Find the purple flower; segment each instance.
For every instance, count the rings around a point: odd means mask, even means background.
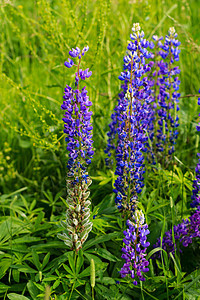
[[[121,278],[130,277],[134,279],[133,284],[135,285],[139,284],[137,280],[145,281],[143,273],[150,271],[148,267],[149,263],[146,259],[146,249],[150,244],[147,240],[147,235],[149,234],[148,225],[144,223],[144,216],[142,212],[136,209],[132,223],[129,219],[127,222],[128,229],[124,233],[125,239],[124,237],[123,241],[125,245],[122,249],[123,255],[122,253],[122,258],[126,260],[126,261],[120,271]]]
[[[72,48],[73,49],[69,51],[69,55],[74,58],[78,56],[80,53],[81,52],[79,48],[77,46],[76,49]]]
[[[80,78],[84,80],[92,75],[88,68],[84,71],[80,70],[81,57],[79,57],[80,50],[77,46],[76,49],[72,49],[69,53],[74,58],[78,56],[79,61],[78,61],[75,84],[76,89],[67,85],[64,91],[63,102],[61,109],[65,111],[63,118],[64,124],[64,132],[66,136],[65,140],[67,144],[68,156],[68,160],[67,167],[68,171],[67,190],[68,193],[67,198],[67,212],[66,223],[63,221],[62,226],[67,230],[67,234],[63,234],[59,235],[59,238],[63,239],[66,245],[75,250],[78,251],[82,246],[92,228],[92,224],[89,220],[90,216],[90,211],[89,206],[91,201],[87,200],[89,195],[88,188],[92,181],[89,177],[87,171],[87,165],[90,164],[94,153],[93,148],[91,117],[93,112],[89,110],[92,103],[89,99],[88,93],[86,87],[80,88],[79,83]],[[70,67],[74,65],[74,62],[69,58],[67,63],[65,61],[65,66]],[[82,54],[88,51],[88,47],[86,47],[82,50]]]
[[[172,231],[171,229],[165,233],[163,238],[162,241],[162,249],[163,249],[168,253],[172,252],[174,254],[178,244],[182,245],[183,247],[187,247],[188,245],[192,243],[193,238],[198,237],[200,237],[200,206],[198,206],[196,210],[189,218],[190,219],[182,220],[182,223],[179,224],[174,226],[173,228],[175,243],[174,245]],[[154,246],[154,248],[161,247],[161,238],[159,238],[157,242]],[[154,258],[160,257],[160,252],[157,252],[154,256]],[[180,251],[181,253],[181,248]]]
[[[152,69],[146,61],[153,56],[146,48],[149,46],[149,42],[144,39],[144,33],[136,30],[141,27],[137,23],[133,25],[133,33],[127,48],[127,54],[124,58],[124,70],[118,78],[123,82],[122,86],[122,91],[119,95],[118,104],[115,108],[115,112],[112,115],[112,121],[108,135],[108,144],[105,151],[111,158],[111,152],[115,151],[116,159],[116,169],[115,174],[118,176],[114,184],[114,191],[116,195],[115,201],[119,209],[124,212],[129,212],[134,211],[137,200],[137,195],[141,192],[144,185],[143,181],[144,179],[143,175],[145,171],[144,166],[144,153],[150,150],[148,142],[148,135],[151,140],[153,137],[153,112],[151,104],[153,98],[151,88],[146,73]],[[107,163],[110,161],[107,159]]]
[[[71,68],[74,64],[73,59],[72,61],[69,57],[68,59],[68,63],[67,60],[64,64],[66,67]]]
[[[165,164],[169,162],[170,155],[175,151],[175,146],[178,135],[177,127],[179,126],[177,113],[179,109],[178,104],[180,95],[179,90],[180,81],[177,75],[181,72],[176,66],[172,66],[174,62],[179,60],[179,55],[180,51],[178,48],[180,42],[174,38],[178,37],[173,27],[169,29],[169,35],[166,36],[163,44],[161,41],[164,38],[159,38],[156,36],[152,36],[156,44],[155,49],[155,54],[156,60],[153,69],[152,67],[153,72],[150,76],[154,85],[154,90],[155,112],[156,110],[155,119],[155,128],[156,130],[153,145],[155,145],[154,154],[158,155],[158,160],[162,160]],[[159,152],[165,152],[164,155],[159,155]],[[164,162],[163,157],[166,157]],[[158,154],[156,153],[158,150]]]

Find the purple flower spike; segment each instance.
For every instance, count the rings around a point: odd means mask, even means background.
[[[116,166],[115,175],[118,176],[114,184],[114,191],[116,194],[115,202],[119,210],[130,215],[131,212],[134,212],[138,196],[141,192],[144,185],[143,181],[144,179],[143,175],[145,171],[144,160],[144,152],[148,152],[152,156],[148,142],[148,138],[153,139],[153,126],[154,112],[151,104],[153,97],[150,83],[147,77],[147,73],[152,69],[148,63],[148,59],[153,55],[145,49],[151,44],[144,38],[144,32],[140,30],[139,23],[134,23],[132,31],[131,40],[127,47],[127,54],[124,58],[123,71],[118,78],[123,82],[121,86],[122,90],[119,95],[118,104],[115,108],[115,112],[111,116],[113,122],[109,125],[110,129],[108,143],[105,153],[110,157],[106,159],[106,163],[109,163],[109,159],[115,150],[116,162]]]
[[[150,243],[146,242],[148,233],[150,233],[148,229],[148,225],[144,223],[144,216],[142,211],[136,210],[133,218],[133,222],[129,220],[127,222],[128,229],[124,233],[125,237],[123,241],[125,245],[122,249],[123,255],[122,253],[122,258],[126,260],[126,261],[120,271],[121,277],[124,278],[129,276],[134,279],[133,284],[135,285],[139,284],[137,280],[145,281],[145,277],[141,274],[149,271],[148,267],[149,263],[146,259],[146,250]]]
[[[177,115],[179,108],[178,104],[180,95],[179,91],[180,81],[178,77],[180,71],[178,67],[173,65],[179,58],[180,51],[178,48],[180,42],[174,38],[178,37],[173,26],[169,30],[169,35],[166,36],[162,44],[161,40],[163,39],[156,36],[153,36],[156,46],[157,51],[155,54],[157,57],[156,61],[154,65],[154,71],[151,76],[157,80],[153,80],[154,88],[155,109],[156,113],[155,115],[155,119],[157,130],[154,138],[156,149],[158,153],[158,161],[160,160],[166,164],[168,164],[173,152],[174,154],[175,148],[176,140],[178,136],[178,132],[177,128],[179,125],[179,119]],[[165,152],[164,155],[159,154],[159,152]],[[163,157],[166,157],[164,162]],[[159,56],[161,58],[158,60]]]
[[[79,60],[75,81],[75,89],[67,85],[65,89],[61,109],[65,111],[63,116],[64,126],[64,132],[66,136],[65,140],[67,144],[68,156],[68,160],[67,167],[68,171],[67,188],[67,208],[66,221],[61,224],[67,230],[67,234],[59,234],[59,238],[63,240],[67,246],[74,250],[78,251],[82,246],[92,228],[92,224],[90,221],[90,212],[89,205],[91,204],[88,198],[90,193],[88,188],[92,181],[87,172],[87,167],[91,162],[94,153],[93,148],[91,117],[92,115],[90,108],[92,104],[87,93],[86,87],[80,88],[79,83],[79,79],[83,77],[88,77],[92,74],[87,69],[83,71],[79,69],[81,61],[80,50],[77,46],[76,49],[72,49],[69,53],[73,58],[78,56]],[[66,67],[70,68],[74,63],[70,58],[65,64]],[[86,46],[84,51],[89,50]]]

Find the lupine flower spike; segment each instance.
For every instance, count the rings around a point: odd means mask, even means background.
[[[148,41],[144,37],[144,32],[140,30],[139,23],[135,23],[132,29],[131,40],[128,44],[127,50],[127,54],[124,58],[124,70],[118,78],[123,82],[123,91],[120,95],[117,106],[115,109],[116,113],[113,116],[113,124],[109,126],[111,129],[110,136],[115,135],[114,122],[117,126],[116,130],[117,134],[116,161],[116,169],[115,174],[118,175],[114,185],[115,186],[114,191],[116,194],[115,202],[119,210],[123,212],[129,218],[136,208],[137,196],[142,190],[144,177],[144,152],[147,152],[148,142],[148,138],[147,131],[150,137],[153,127],[152,123],[153,117],[153,113],[151,103],[152,99],[151,90],[149,86],[147,77],[145,75],[151,69],[145,61],[152,57],[152,55],[147,49],[150,45]],[[108,147],[112,147],[110,140]],[[109,152],[109,149],[105,150]]]
[[[154,81],[154,100],[155,98],[154,108],[156,112],[155,119],[156,124],[155,129],[156,129],[155,138],[155,146],[154,153],[158,152],[164,152],[165,156],[160,154],[160,160],[163,161],[163,157],[165,157],[165,161],[164,164],[168,164],[171,156],[175,149],[176,140],[178,135],[177,127],[179,126],[177,112],[179,109],[178,104],[180,95],[179,90],[180,81],[178,77],[180,70],[177,66],[174,66],[174,62],[178,62],[180,52],[179,48],[180,43],[177,39],[177,34],[172,26],[165,38],[164,43],[161,42],[163,38],[158,38],[157,36],[153,36],[155,43],[155,62],[150,62],[155,66],[154,71],[151,75],[155,78]],[[160,61],[159,56],[161,59]]]
[[[83,70],[80,69],[81,60],[85,53],[89,48],[87,45],[82,51],[77,47],[68,52],[72,58],[78,57],[77,70],[75,77],[76,90],[67,85],[64,92],[64,100],[61,107],[65,112],[63,120],[64,122],[64,132],[66,135],[67,149],[69,152],[69,157],[67,166],[68,170],[67,189],[67,205],[66,222],[61,222],[61,225],[66,229],[66,233],[60,234],[57,236],[63,240],[67,246],[78,251],[82,246],[92,228],[92,224],[90,221],[90,209],[89,207],[91,203],[88,199],[90,193],[88,188],[92,181],[89,177],[87,171],[87,167],[91,162],[94,153],[92,145],[92,131],[91,118],[92,112],[89,110],[92,103],[87,95],[86,87],[80,88],[79,84],[80,81],[90,77],[92,73],[89,69]],[[69,58],[65,63],[65,66],[70,68],[76,65],[73,60]]]
[[[150,233],[148,229],[148,225],[145,223],[145,219],[142,211],[136,210],[133,217],[133,220],[128,220],[127,223],[128,229],[124,233],[124,240],[123,238],[124,246],[122,249],[123,255],[122,253],[122,258],[126,260],[126,261],[121,269],[120,273],[122,278],[129,277],[133,280],[133,284],[136,285],[138,284],[138,280],[145,281],[144,273],[149,271],[148,267],[149,263],[146,259],[146,249],[150,244],[147,240],[147,235]]]

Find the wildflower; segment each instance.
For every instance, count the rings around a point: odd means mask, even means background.
[[[133,34],[131,34],[131,40],[128,44],[127,50],[128,48],[127,54],[124,58],[124,70],[118,78],[123,82],[122,87],[122,91],[119,96],[118,104],[115,108],[115,112],[112,116],[113,121],[110,125],[109,139],[107,148],[105,152],[111,157],[111,150],[115,148],[116,160],[116,169],[115,174],[118,176],[114,184],[114,191],[116,194],[115,202],[120,210],[128,213],[135,210],[135,206],[137,201],[137,195],[142,191],[144,176],[144,152],[147,152],[148,144],[148,137],[146,132],[149,132],[149,136],[152,138],[153,127],[152,123],[153,117],[153,113],[151,105],[152,100],[151,89],[148,83],[148,79],[144,75],[151,70],[150,66],[145,61],[153,55],[146,49],[149,44],[144,38],[144,33],[137,30],[141,27],[137,23],[133,25]],[[117,143],[116,147],[113,142],[117,135]]]
[[[173,232],[172,234],[172,229],[171,229],[165,233],[163,238],[162,241],[162,249],[163,249],[168,253],[174,253],[177,248],[177,243],[185,247],[192,243],[194,237],[200,237],[200,206],[198,206],[196,210],[189,218],[190,219],[182,220],[182,223],[178,224],[173,227]],[[160,239],[159,237],[157,242],[154,246],[154,248],[161,247],[161,237]],[[160,252],[156,254],[155,253],[154,258],[159,257],[160,257]],[[173,238],[173,234],[174,234],[175,243],[174,244]],[[180,250],[179,248],[180,252],[182,252],[181,248]]]
[[[142,212],[138,210],[136,210],[133,218],[133,222],[129,220],[127,222],[128,229],[124,233],[125,238],[123,239],[124,245],[122,249],[123,255],[122,253],[122,258],[126,261],[120,271],[121,277],[123,278],[128,276],[134,279],[133,284],[135,285],[139,284],[137,280],[145,281],[143,273],[150,271],[148,267],[149,263],[146,259],[146,253],[147,247],[151,244],[147,240],[147,235],[150,233],[148,229],[148,225],[145,223],[144,216]]]
[[[91,162],[94,153],[92,143],[92,130],[91,119],[92,113],[89,108],[92,104],[88,97],[86,87],[80,88],[79,85],[80,80],[84,80],[90,77],[92,73],[89,69],[83,70],[80,69],[81,58],[88,50],[88,46],[81,51],[78,47],[69,51],[70,56],[74,58],[78,56],[78,69],[76,73],[76,77],[75,84],[77,88],[75,89],[67,85],[64,92],[64,101],[60,108],[65,111],[63,119],[64,123],[64,132],[66,135],[67,149],[69,152],[68,156],[69,156],[67,167],[68,171],[67,188],[67,204],[68,208],[66,216],[66,222],[62,222],[61,225],[67,230],[67,234],[59,234],[59,238],[63,239],[66,245],[78,251],[82,246],[92,228],[92,224],[90,221],[90,211],[89,207],[91,203],[88,199],[89,195],[88,187],[92,182],[87,173],[87,167]],[[66,67],[72,67],[75,63],[69,58],[68,62],[64,62]]]
[[[165,162],[168,162],[169,157],[175,150],[175,146],[178,135],[177,127],[179,126],[177,112],[179,108],[177,104],[179,101],[180,93],[178,92],[180,83],[178,76],[180,72],[179,68],[176,66],[173,67],[173,63],[179,60],[180,51],[178,47],[181,43],[176,39],[177,35],[173,27],[169,29],[169,34],[165,36],[164,44],[160,41],[164,38],[159,38],[156,36],[152,36],[156,44],[156,50],[155,57],[156,61],[154,63],[155,70],[152,74],[153,77],[155,77],[154,84],[154,94],[156,115],[155,122],[157,123],[155,127],[156,132],[155,139],[156,148],[158,152],[165,152]],[[163,156],[160,155],[161,161]],[[154,153],[156,152],[154,149]],[[160,61],[159,56],[161,59]]]

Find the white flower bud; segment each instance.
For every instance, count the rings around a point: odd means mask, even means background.
[[[137,32],[140,31],[141,28],[140,27],[139,23],[134,23],[132,29],[133,32]]]
[[[175,33],[175,28],[174,27],[170,27],[169,29],[169,33],[170,35],[174,35]]]
[[[68,231],[74,233],[75,233],[75,228],[69,225],[68,224],[67,229]]]
[[[88,222],[89,224],[89,217],[85,218],[84,219],[82,222],[82,226],[83,224],[85,226]]]
[[[77,241],[78,240],[78,236],[79,235],[75,234],[73,236],[74,241]]]
[[[84,205],[86,207],[87,207],[92,203],[88,200],[87,200]]]
[[[81,206],[82,205],[78,204],[75,210],[77,211],[75,212],[80,212],[81,208]]]
[[[86,233],[85,231],[84,234],[80,236],[82,242],[83,242],[87,239],[88,235],[87,231]]]
[[[78,224],[78,220],[77,219],[73,219],[73,222],[76,227]]]
[[[81,241],[77,241],[75,245],[77,251],[80,247],[81,249]]]
[[[87,191],[89,192],[83,193],[84,200],[85,200],[89,197],[90,193],[90,191]]]
[[[73,243],[71,241],[67,240],[65,240],[64,243],[71,248],[73,245]]]

